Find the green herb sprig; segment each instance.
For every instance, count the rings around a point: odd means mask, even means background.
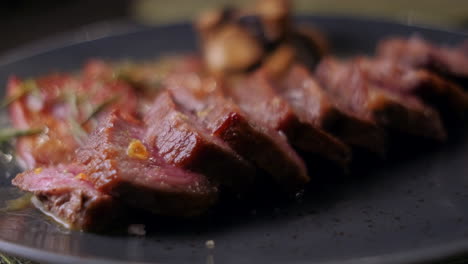
[[[39,128],[23,129],[25,130],[20,129],[6,128],[7,129],[0,130],[0,144],[3,144],[12,140],[13,139],[20,137],[37,135],[43,132],[44,130],[43,128]]]
[[[18,100],[27,94],[33,91],[38,90],[38,86],[34,80],[25,80],[21,85],[19,91],[15,94],[12,95],[5,98],[0,105],[1,108],[3,108]]]
[[[81,124],[82,125],[88,124],[87,123],[98,115],[108,107],[117,101],[120,97],[119,96],[115,96],[105,100],[98,105],[93,109],[89,115]]]

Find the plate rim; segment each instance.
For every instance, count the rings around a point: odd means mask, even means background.
[[[6,51],[0,54],[0,68],[36,56],[61,49],[83,44],[101,39],[142,33],[156,29],[161,29],[180,26],[189,25],[190,21],[169,22],[156,25],[147,25],[128,20],[110,20],[83,26],[75,30],[55,35],[34,41]],[[457,257],[468,257],[468,238],[446,244],[412,250],[407,250],[394,253],[355,258],[344,260],[328,260],[317,262],[324,264],[354,264],[360,263],[364,264],[379,263],[434,263]],[[36,261],[51,263],[81,263],[110,264],[116,263],[125,264],[133,263],[138,264],[146,264],[150,262],[119,261],[106,258],[91,258],[68,255],[46,251],[0,239],[0,248],[2,252]],[[310,19],[344,21],[358,21],[384,25],[408,27],[442,33],[459,35],[468,39],[468,32],[424,24],[405,23],[401,21],[370,16],[360,16],[336,14],[321,14],[319,15],[300,15],[295,17],[300,23]],[[300,264],[311,263],[305,260],[294,263]]]
[[[468,257],[468,239],[464,239],[449,244],[414,250],[410,250],[392,254],[375,255],[366,257],[354,258],[346,260],[336,260],[313,262],[319,264],[372,264],[377,263],[381,264],[416,263],[422,263],[426,264],[433,263],[438,263],[453,258],[459,258]],[[120,261],[104,258],[95,258],[81,257],[39,250],[34,248],[17,244],[0,239],[0,249],[4,252],[16,256],[45,263],[70,264],[80,264],[86,261],[86,263],[97,264],[164,264],[160,262]],[[291,263],[302,264],[308,264],[311,262],[305,260]]]

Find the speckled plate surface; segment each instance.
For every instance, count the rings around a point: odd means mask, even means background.
[[[64,230],[32,209],[0,213],[0,251],[48,263],[191,263],[408,263],[434,261],[468,252],[468,137],[463,136],[465,128],[460,127],[450,143],[434,148],[422,148],[417,151],[409,151],[386,163],[373,163],[372,169],[359,170],[344,179],[323,182],[310,187],[299,201],[257,207],[252,205],[233,209],[222,208],[210,216],[198,221],[178,222],[155,218],[146,223],[147,236],[132,236],[123,234],[101,235]],[[65,71],[77,69],[86,59],[96,57],[107,59],[151,59],[163,54],[193,51],[196,47],[196,39],[189,24],[177,24],[153,28],[138,26],[129,27],[115,35],[112,31],[88,39],[68,37],[15,51],[0,58],[0,83],[4,84],[9,74],[27,77],[58,70]],[[416,32],[433,41],[449,44],[457,43],[468,36],[463,34],[386,22],[360,19],[331,17],[305,17],[302,22],[313,23],[328,34],[336,52],[345,55],[361,52],[371,53],[380,38],[391,35],[408,35]],[[15,171],[2,155],[1,199],[8,200],[19,195],[9,183]],[[215,249],[207,249],[205,243],[208,239],[215,242]]]

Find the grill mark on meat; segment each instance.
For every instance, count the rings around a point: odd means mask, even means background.
[[[228,144],[231,148],[251,162],[271,175],[282,189],[290,191],[302,188],[309,180],[304,163],[283,137],[265,126],[261,127],[254,123],[242,112],[240,108],[231,101],[224,97],[221,90],[218,86],[223,84],[211,78],[206,78],[196,75],[192,72],[174,74],[167,79],[166,86],[171,92],[176,101],[188,111],[194,112],[197,120],[205,126],[211,134],[217,136]]]
[[[290,103],[290,104],[303,119],[328,132],[340,139],[351,146],[361,148],[383,156],[385,153],[386,144],[384,131],[373,122],[359,117],[340,108],[333,98],[327,94],[326,90],[321,87],[316,80],[306,68],[300,65],[294,65],[285,75],[281,77],[280,84],[277,88],[282,97]]]
[[[239,106],[244,111],[253,119],[260,124],[281,132],[285,134],[292,145],[296,148],[302,151],[315,154],[326,159],[334,162],[344,168],[348,166],[351,154],[349,148],[339,140],[320,129],[316,128],[306,120],[301,120],[292,107],[284,100],[280,96],[274,89],[274,85],[264,72],[259,71],[244,79],[232,81],[232,85],[226,86],[226,92]]]
[[[214,181],[242,192],[251,187],[254,180],[255,170],[250,163],[245,160],[235,152],[224,142],[218,138],[210,135],[208,131],[195,121],[196,119],[190,113],[184,112],[182,108],[176,104],[169,92],[161,92],[145,116],[145,122],[148,126],[148,130],[144,138],[151,146],[155,146],[160,152],[165,161],[178,167],[205,174]]]
[[[333,58],[327,58],[322,61],[317,70],[317,75],[324,87],[349,111],[351,111],[363,118],[374,120],[380,125],[415,136],[421,136],[430,139],[442,141],[446,139],[446,133],[441,121],[440,117],[437,111],[424,104],[417,98],[409,95],[405,96],[383,89],[368,80],[367,76],[355,63],[347,62],[349,63],[340,62]]]

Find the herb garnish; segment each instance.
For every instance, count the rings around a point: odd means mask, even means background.
[[[3,108],[18,100],[27,94],[33,91],[38,89],[38,87],[35,81],[33,80],[27,80],[22,83],[19,91],[15,94],[5,98],[2,102],[0,106],[1,107]]]
[[[94,118],[108,107],[119,99],[119,96],[115,96],[105,100],[94,108],[94,109],[90,114],[81,124],[82,125],[84,125]]]
[[[15,138],[26,136],[30,136],[39,134],[43,132],[44,130],[45,129],[41,128],[23,129],[25,130],[8,128],[6,129],[0,130],[0,144],[6,143]]]
[[[68,122],[70,126],[71,133],[75,139],[79,144],[82,144],[87,135],[87,133],[83,128],[81,124],[77,122],[74,118],[70,118],[68,121]]]

